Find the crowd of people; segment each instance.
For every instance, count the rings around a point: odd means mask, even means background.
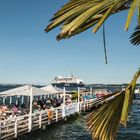
[[[51,99],[51,98],[42,99],[38,99],[33,101],[33,112],[36,112],[42,110],[54,108],[59,107],[63,102],[63,97],[62,99],[59,95],[59,98],[55,98]]]
[[[20,115],[23,115],[27,113],[26,111],[25,113],[25,109],[21,106],[23,106],[23,104],[20,106],[16,104],[11,104],[13,105],[4,105],[0,106],[0,121],[3,120],[10,118],[14,117],[12,118],[14,118]]]
[[[14,117],[14,118],[18,116],[25,115],[29,113],[29,103],[22,103],[21,105],[20,101],[17,100],[17,102],[11,105],[5,105],[5,104],[0,106],[0,121],[3,120],[4,120],[10,117]],[[60,97],[60,95],[57,99],[56,97],[54,98],[41,98],[39,97],[33,100],[32,110],[32,114],[33,113],[43,110],[48,109],[48,110],[61,106],[63,103],[63,97]],[[71,101],[70,97],[65,99],[65,104],[67,104],[71,103]]]
[[[20,99],[21,98],[15,98],[15,96],[13,102],[15,103],[11,102],[13,104],[9,104],[5,102],[4,101],[2,105],[0,105],[0,125],[5,127],[3,127],[4,130],[8,130],[11,129],[11,127],[8,126],[11,125],[11,121],[14,125],[15,121],[16,119],[20,120],[20,124],[21,123],[21,121],[24,126],[29,120],[27,119],[30,119],[29,112],[30,114],[30,101],[29,97],[26,96],[26,99],[25,97]],[[66,93],[65,98],[63,95],[52,98],[52,95],[51,98],[50,98],[46,96],[36,96],[33,98],[32,107],[32,113],[34,113],[32,117],[33,121],[33,122],[36,126],[36,122],[38,125],[38,120],[40,115],[40,111],[46,110],[45,111],[45,118],[47,113],[48,124],[50,124],[55,116],[54,117],[54,112],[55,108],[58,108],[59,111],[59,107],[63,106],[65,103],[65,105],[69,105],[73,103],[74,102],[78,103],[78,94],[74,94],[76,95],[74,96],[67,94]],[[81,94],[79,98],[79,100],[80,102],[94,98],[91,95],[87,96],[88,95]],[[13,124],[12,129],[14,129],[14,126]],[[26,120],[25,122],[23,121]],[[65,99],[65,101],[63,100]],[[23,99],[25,100],[22,100]],[[4,104],[5,103],[7,104]],[[18,117],[19,116],[21,117]]]
[[[15,117],[28,114],[30,110],[29,107],[29,103],[25,102],[21,104],[21,103],[18,99],[17,102],[11,105],[1,105],[0,108],[0,121],[3,120],[4,120],[10,117]],[[61,106],[63,103],[64,98],[62,96],[51,98],[47,98],[49,97],[43,98],[45,97],[41,98],[40,96],[33,99],[32,109],[32,113],[33,113],[43,110],[48,109],[48,110]],[[65,103],[66,105],[70,104],[74,101],[68,94],[66,97],[65,95]],[[80,101],[88,100],[94,98],[90,96],[92,95],[87,96],[86,94],[86,96],[82,95],[81,97],[80,95]],[[75,100],[76,102],[77,100],[77,99]]]

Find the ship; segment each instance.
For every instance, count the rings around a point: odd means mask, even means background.
[[[72,75],[68,77],[59,76],[54,78],[52,82],[51,83],[52,85],[60,88],[67,87],[84,87],[85,84],[84,84],[83,80],[77,78]]]

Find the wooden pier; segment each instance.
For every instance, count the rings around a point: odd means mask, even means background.
[[[0,122],[0,140],[5,140],[17,138],[19,136],[23,135],[32,131],[36,129],[40,129],[44,128],[48,125],[53,125],[53,123],[57,122],[73,115],[82,111],[90,110],[93,105],[95,101],[95,99],[91,99],[86,101],[74,103],[68,105],[62,106],[56,108],[52,108],[51,110],[52,112],[52,114],[51,119],[49,115],[48,116],[48,111],[51,111],[46,109],[46,110],[39,111],[35,113],[32,113],[31,117],[30,114],[17,117],[13,118],[8,118],[7,120],[1,121]]]

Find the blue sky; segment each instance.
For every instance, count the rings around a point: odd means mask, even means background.
[[[56,29],[46,34],[44,31],[44,29],[53,15],[62,5],[69,0],[53,0],[49,1],[45,0],[1,0],[0,3],[0,66],[0,83],[16,83],[20,84],[24,83],[33,84],[46,84],[50,83],[52,79],[56,76],[60,75],[64,76],[68,76],[72,73],[77,77],[81,78],[87,83],[124,83],[129,82],[132,78],[134,73],[140,66],[140,47],[133,46],[130,44],[128,39],[132,31],[136,25],[136,17],[134,17],[130,30],[127,32],[124,31],[125,22],[126,20],[127,12],[123,12],[112,16],[107,20],[106,25],[106,36],[108,59],[108,63],[106,66],[104,59],[103,45],[102,36],[102,30],[100,29],[96,34],[92,33],[92,29],[85,32],[68,40],[56,41],[56,35],[60,32],[59,28]]]

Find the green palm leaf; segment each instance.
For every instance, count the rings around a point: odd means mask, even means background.
[[[119,2],[119,0],[115,2],[114,3],[114,4],[110,6],[106,12],[105,12],[103,16],[97,24],[94,30],[92,31],[95,32],[99,29],[99,28],[104,22],[113,12],[117,10],[123,5],[124,5],[125,1],[121,0]]]
[[[50,24],[46,27],[45,31],[47,32],[60,25],[62,25],[61,28],[62,31],[61,32],[57,37],[58,40],[65,38],[68,38],[72,36],[80,33],[97,24],[97,27],[95,28],[96,32],[97,30],[102,24],[110,15],[123,10],[128,9],[128,8],[127,4],[126,6],[127,0],[115,0],[117,1],[111,0],[70,0],[70,2],[69,2],[65,5],[56,13],[52,19]]]
[[[133,0],[129,11],[126,23],[125,30],[128,30],[132,17],[134,14],[135,10],[137,6],[137,3],[140,2],[139,0]]]
[[[116,13],[120,12],[129,8],[130,8],[127,18],[125,28],[125,30],[128,30],[130,23],[135,11],[136,11],[137,8],[138,14],[138,27],[140,24],[140,0],[71,0],[66,4],[59,10],[55,13],[53,18],[51,19],[51,23],[46,27],[45,31],[47,32],[60,25],[61,25],[61,33],[57,36],[57,40],[65,39],[70,38],[70,37],[80,33],[83,32],[89,28],[90,28],[95,25],[96,25],[93,31],[94,32],[98,31],[98,30],[109,16]],[[140,44],[138,32],[137,34],[137,30],[131,37],[132,38],[131,40],[132,44],[137,45],[139,45]],[[139,33],[139,29],[137,29],[138,31]]]
[[[116,96],[116,97],[109,101],[107,101],[100,107],[94,111],[91,115],[87,117],[87,121],[86,125],[91,133],[93,138],[95,139],[104,140],[110,140],[115,138],[114,132],[116,132],[118,127],[117,124],[118,124],[121,117],[121,110],[123,106],[124,99],[124,95],[126,94],[120,94]],[[113,131],[111,130],[114,129]]]
[[[131,43],[135,45],[139,45],[140,43],[140,26],[137,26],[135,29],[134,33],[131,35],[130,39]]]
[[[136,73],[133,79],[126,89],[125,92],[125,100],[124,101],[122,113],[120,122],[125,126],[126,126],[126,123],[128,119],[128,117],[132,103],[134,95],[135,85],[136,87],[136,82],[140,75],[140,70],[137,72]]]
[[[86,117],[86,125],[93,138],[93,139],[104,140],[114,140],[116,136],[117,131],[119,126],[119,124],[123,124],[125,126],[128,119],[128,115],[131,107],[134,94],[134,90],[135,88],[136,82],[140,75],[140,69],[135,75],[133,79],[126,89],[126,90],[114,94],[106,97],[101,103],[102,105],[98,107],[91,113]]]

